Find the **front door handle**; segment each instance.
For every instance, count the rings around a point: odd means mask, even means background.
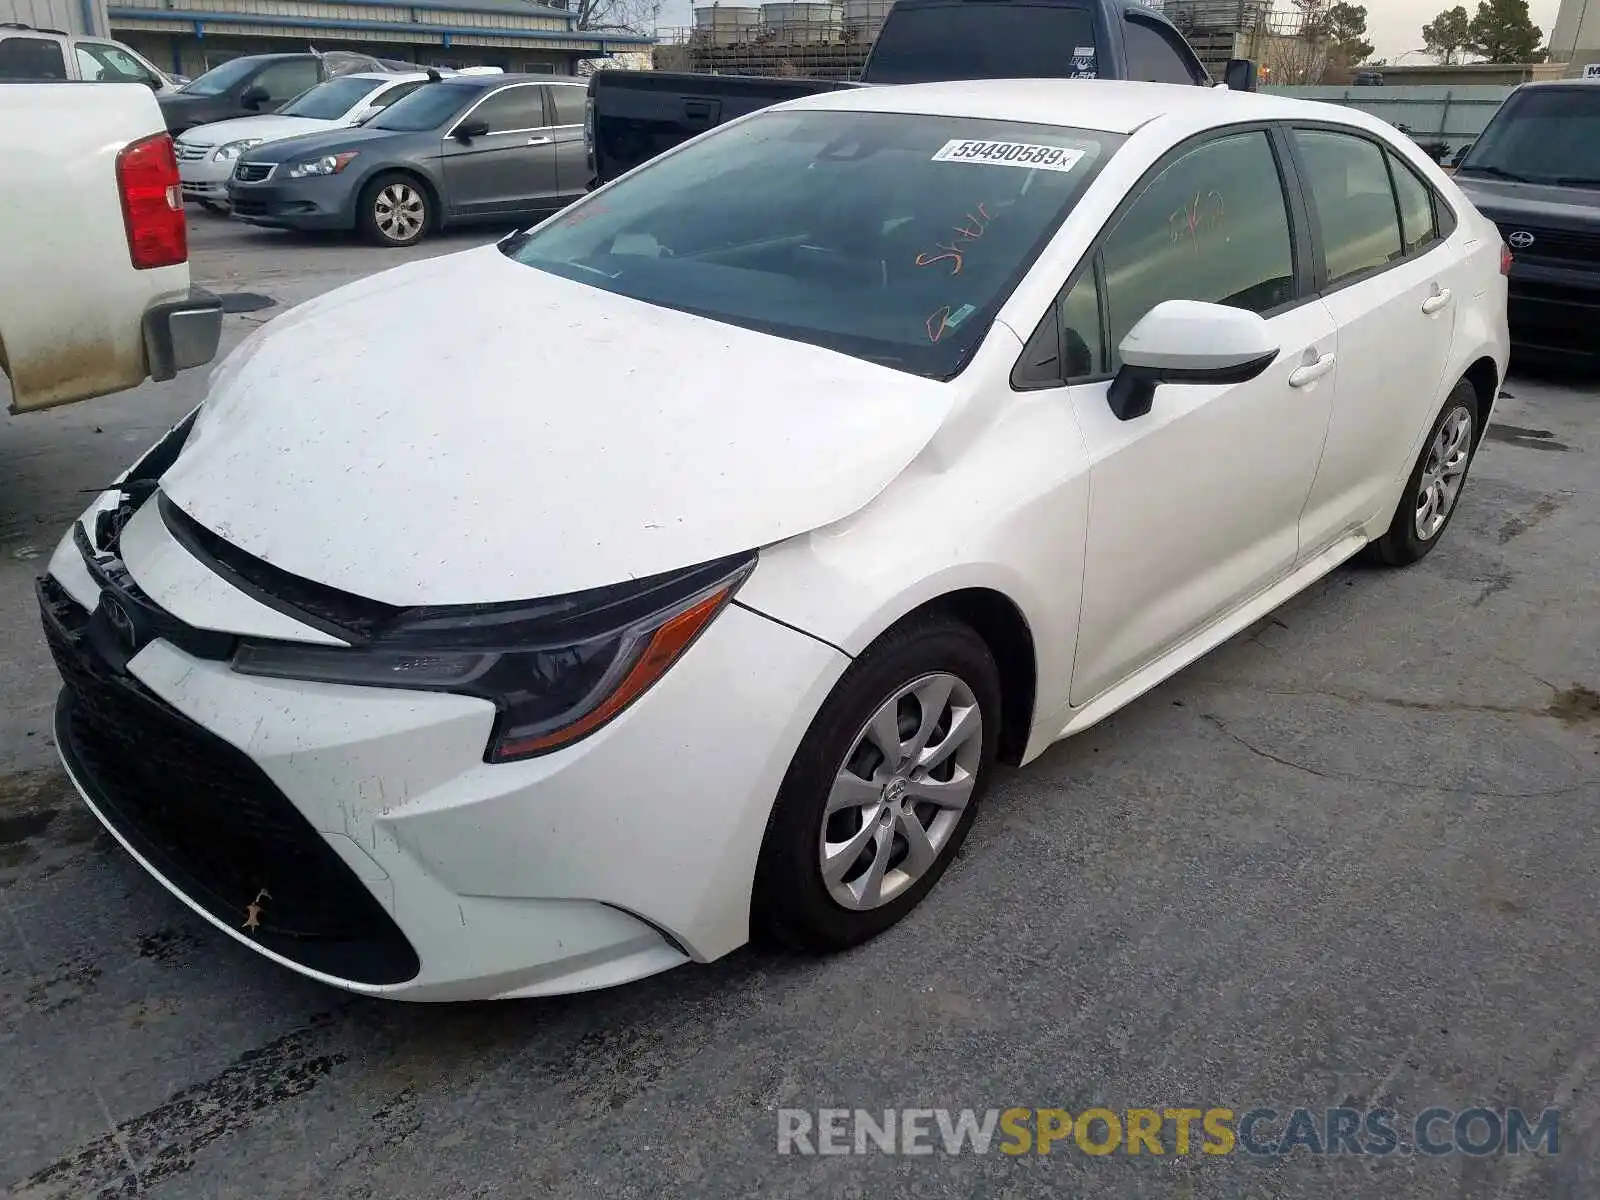
[[[1449,289],[1438,289],[1422,303],[1423,314],[1432,315],[1440,311],[1450,302],[1452,294]]]
[[[1309,385],[1332,370],[1335,364],[1335,355],[1330,353],[1304,365],[1292,372],[1288,380],[1289,386],[1298,388]]]
[[[536,136],[529,139],[526,144],[529,146],[549,145],[553,140],[549,137],[543,136]]]

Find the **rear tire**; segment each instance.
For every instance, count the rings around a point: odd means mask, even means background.
[[[414,176],[400,172],[390,172],[376,177],[364,187],[358,201],[357,214],[358,228],[364,239],[374,244],[396,248],[414,245],[427,234],[434,220],[433,201],[427,188]]]
[[[971,628],[945,615],[924,617],[891,631],[850,666],[820,709],[789,767],[770,817],[756,873],[752,907],[752,930],[797,950],[834,952],[865,942],[900,921],[933,888],[959,850],[976,815],[997,751],[1001,706],[1000,674],[987,644]],[[888,743],[899,753],[897,762],[882,748]]]
[[[1366,549],[1367,560],[1390,566],[1408,566],[1426,556],[1438,544],[1457,509],[1478,440],[1478,396],[1471,382],[1462,379],[1451,392],[1429,432],[1387,531]]]

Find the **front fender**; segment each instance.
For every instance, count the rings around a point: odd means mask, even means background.
[[[869,505],[841,521],[765,548],[757,569],[741,590],[738,602],[858,657],[907,614],[952,593],[976,588],[997,592],[1016,606],[1033,635],[1037,684],[1032,730],[1053,723],[1052,735],[1063,725],[1078,625],[1089,492],[1086,448],[1063,392],[1014,395],[1004,414],[946,466],[932,453],[920,457]],[[1030,752],[1043,747],[1030,736]]]

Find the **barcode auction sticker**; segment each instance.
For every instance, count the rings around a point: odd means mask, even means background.
[[[1001,141],[970,140],[956,139],[948,142],[932,157],[932,161],[951,162],[970,162],[1066,172],[1071,171],[1084,156],[1083,151],[1053,146]]]

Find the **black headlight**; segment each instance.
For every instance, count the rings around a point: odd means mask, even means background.
[[[571,745],[616,717],[655,683],[720,612],[756,564],[753,552],[676,572],[594,590],[525,603],[403,610],[364,645],[342,648],[242,639],[232,661],[233,669],[248,675],[454,693],[491,700],[499,711],[485,760],[505,762],[537,756]]]

